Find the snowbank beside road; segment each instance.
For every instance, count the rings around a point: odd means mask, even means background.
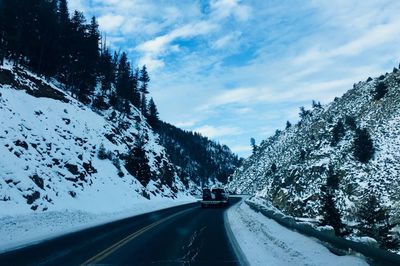
[[[267,218],[261,214],[251,210],[249,206],[243,202],[241,202],[227,211],[227,218],[232,231],[241,249],[245,255],[250,265],[310,265],[368,265],[365,261],[360,258],[353,256],[338,256],[332,253],[324,246],[310,238],[288,229],[280,225],[273,220]]]
[[[149,200],[144,199],[136,202],[134,207],[116,212],[104,212],[92,213],[84,211],[74,210],[56,211],[40,212],[23,215],[11,216],[6,216],[0,217],[0,253],[17,248],[29,245],[48,239],[95,226],[133,216],[184,204],[195,202],[196,198],[189,196],[186,197],[182,196],[176,200],[162,198]]]

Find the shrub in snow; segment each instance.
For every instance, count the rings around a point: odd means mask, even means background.
[[[121,168],[120,161],[118,157],[114,157],[112,160],[113,165],[117,168],[118,172],[118,176],[121,177],[125,176],[124,175],[124,174]]]
[[[107,152],[103,144],[101,144],[99,149],[98,152],[98,157],[100,160],[111,159],[111,157],[112,157],[110,152]]]
[[[357,124],[355,118],[353,116],[347,115],[345,119],[345,124],[352,130],[356,130],[357,128]]]
[[[376,86],[374,92],[374,98],[375,100],[379,100],[383,98],[388,91],[388,88],[386,84],[382,82],[379,82]]]
[[[137,178],[140,183],[144,186],[146,186],[149,182],[151,180],[152,176],[151,170],[149,166],[149,161],[143,147],[143,141],[139,140],[129,154],[126,161],[125,166],[129,173]]]
[[[332,130],[332,133],[331,146],[336,146],[340,140],[344,137],[345,133],[344,125],[343,125],[342,121],[338,121],[337,123]]]

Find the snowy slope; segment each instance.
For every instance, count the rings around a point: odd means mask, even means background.
[[[345,220],[352,221],[361,197],[372,189],[382,198],[384,205],[391,208],[391,218],[397,217],[399,213],[398,204],[400,197],[400,73],[395,69],[392,73],[364,82],[360,82],[342,96],[326,106],[316,107],[311,110],[311,114],[306,116],[297,124],[283,131],[279,131],[272,137],[262,142],[257,151],[239,167],[231,178],[230,188],[240,193],[254,193],[271,201],[273,205],[291,215],[314,218],[318,216],[321,204],[321,186],[325,184],[330,164],[339,177],[339,188],[336,194],[337,204]],[[347,115],[353,117],[357,127],[367,129],[373,141],[375,152],[374,156],[368,163],[361,163],[353,156],[353,146],[355,134],[355,130],[345,123]],[[336,146],[331,145],[333,130],[338,121],[342,121],[345,126],[345,133]],[[383,98],[378,100],[374,99],[376,83],[383,82],[388,86],[388,92]]]
[[[159,143],[158,137],[147,124],[139,111],[132,107],[132,116],[122,117],[118,112],[106,111],[96,113],[62,92],[51,83],[45,81],[26,70],[13,71],[9,65],[5,65],[0,70],[0,215],[28,214],[35,211],[76,210],[95,212],[116,211],[130,208],[143,199],[187,197],[187,189],[176,176],[172,186],[163,185],[163,167],[172,166],[164,149]],[[123,158],[139,137],[145,138],[145,148],[151,169],[155,177],[145,188],[125,170]],[[110,159],[100,160],[97,155],[101,144],[111,154]],[[189,187],[194,185],[189,182]]]
[[[352,265],[368,265],[363,259],[352,256],[339,256],[332,253],[325,247],[321,244],[310,238],[288,229],[280,225],[273,220],[267,218],[261,214],[254,211],[242,201],[242,202],[234,206],[227,211],[228,222],[236,240],[247,259],[249,264],[253,266],[259,265],[260,266],[269,265],[273,266],[282,265]]]

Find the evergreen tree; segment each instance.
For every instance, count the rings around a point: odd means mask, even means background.
[[[59,62],[58,71],[57,71],[61,82],[67,83],[69,80],[69,71],[68,66],[72,63],[70,59],[70,55],[72,47],[72,31],[69,11],[68,10],[68,5],[67,0],[59,0],[58,7],[58,24],[59,26],[56,46],[58,53],[58,58]]]
[[[275,163],[272,163],[271,168],[271,170],[274,174],[277,170],[277,167]]]
[[[329,225],[333,227],[336,235],[341,236],[345,234],[344,226],[341,220],[341,216],[339,211],[336,206],[335,197],[334,199],[334,194],[339,184],[339,180],[337,175],[334,171],[334,167],[330,164],[327,177],[326,184],[321,188],[322,196],[321,202],[322,204],[320,212],[323,216],[321,223],[323,225]]]
[[[356,130],[357,128],[356,120],[355,120],[353,116],[347,115],[345,119],[345,124],[352,130]]]
[[[336,124],[332,130],[332,133],[331,146],[336,146],[340,140],[344,137],[345,133],[345,129],[343,124],[342,121],[339,120]]]
[[[5,57],[6,57],[6,50],[5,27],[4,20],[2,19],[0,19],[0,66],[3,65]],[[1,3],[0,6],[0,17],[3,18],[5,17],[4,10],[4,9]]]
[[[250,137],[250,142],[252,149],[253,154],[255,154],[255,153],[257,149],[256,140],[252,137],[251,139]]]
[[[158,114],[159,115],[157,108],[153,100],[153,98],[151,98],[149,102],[148,113],[148,123],[154,128],[156,128],[158,124],[159,120]]]
[[[328,169],[327,182],[326,184],[328,188],[335,190],[337,190],[339,186],[339,178],[338,174],[334,171],[334,169],[333,165],[329,165]]]
[[[137,179],[143,186],[147,186],[152,177],[151,169],[150,168],[148,159],[146,153],[144,149],[144,144],[142,139],[139,139],[134,147],[130,152],[125,165],[126,168],[130,174],[137,178]]]
[[[323,193],[322,200],[322,210],[321,210],[323,218],[322,217],[321,225],[329,225],[333,227],[335,232],[335,235],[340,236],[344,235],[344,226],[341,220],[341,216],[339,211],[336,206],[335,200],[332,192],[328,189],[325,189],[327,190]]]
[[[375,191],[367,191],[359,206],[357,214],[359,221],[358,227],[360,232],[377,240],[383,248],[394,248],[398,247],[398,243],[393,237],[390,233],[390,231],[396,224],[390,224],[389,219],[389,210],[383,206],[382,207],[381,201],[376,195]]]
[[[141,82],[140,91],[143,94],[147,94],[149,93],[148,88],[148,83],[150,82],[150,78],[147,71],[146,65],[144,65],[140,71],[140,75],[139,80]]]
[[[173,187],[173,183],[175,179],[175,173],[171,165],[170,165],[165,161],[163,162],[162,171],[162,176],[161,177],[162,183],[170,187],[171,188]]]
[[[59,23],[61,28],[69,28],[70,18],[67,0],[58,0],[58,17]]]
[[[312,107],[315,108],[321,108],[322,107],[321,103],[314,100],[312,100]]]
[[[141,82],[140,88],[139,88],[141,95],[141,102],[140,107],[141,111],[145,116],[147,113],[147,103],[146,94],[148,94],[149,93],[148,88],[148,84],[150,80],[147,70],[146,66],[144,65],[140,71],[139,81]]]
[[[300,161],[304,161],[306,158],[306,151],[303,149],[301,149],[300,152]]]
[[[286,123],[286,129],[289,129],[292,125],[288,120]]]
[[[92,76],[97,76],[98,64],[100,56],[100,49],[99,45],[100,37],[99,26],[97,22],[96,17],[92,17],[90,24],[88,27],[87,40],[87,63],[88,67],[92,68]]]
[[[96,56],[92,54],[98,54],[98,44],[94,43],[93,39],[89,33],[88,33],[91,26],[86,24],[86,20],[82,12],[75,11],[71,20],[72,36],[72,47],[70,55],[69,69],[71,74],[69,76],[68,85],[72,86],[72,91],[82,102],[87,103],[90,101],[89,96],[92,95],[96,82]]]
[[[108,95],[111,91],[112,85],[115,81],[115,67],[112,61],[112,56],[108,48],[104,47],[101,54],[100,58],[99,67],[99,79],[101,83],[101,91],[103,95]]]
[[[148,109],[147,106],[147,102],[145,94],[142,94],[141,99],[141,103],[140,105],[141,109],[141,113],[145,116],[147,117],[148,112],[147,114]]]
[[[117,96],[121,98],[121,99],[125,99],[129,100],[130,96],[130,90],[129,92],[130,82],[130,75],[131,71],[129,62],[128,61],[127,56],[125,52],[123,52],[120,58],[118,66],[118,72],[116,82],[116,90]]]
[[[378,82],[375,88],[374,94],[374,98],[375,100],[379,100],[383,98],[386,94],[388,92],[388,88],[386,84],[383,82]]]
[[[141,103],[141,99],[140,97],[141,95],[139,91],[138,84],[139,75],[139,71],[136,67],[135,72],[131,71],[130,76],[130,100],[133,105],[138,108],[140,108]]]
[[[366,129],[357,129],[353,145],[353,153],[356,158],[362,163],[366,163],[373,157],[374,153],[374,149],[372,140],[370,136],[370,135]]]
[[[299,115],[301,119],[303,119],[307,117],[312,115],[311,111],[310,110],[306,110],[304,106],[302,106],[300,107],[300,111]]]

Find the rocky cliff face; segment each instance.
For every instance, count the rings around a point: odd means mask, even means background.
[[[315,105],[313,109],[303,112],[300,122],[282,131],[277,131],[275,135],[262,142],[255,153],[242,164],[231,177],[230,188],[239,193],[254,193],[269,200],[277,207],[293,215],[307,217],[317,217],[321,204],[321,187],[325,184],[330,168],[339,179],[339,186],[336,195],[337,206],[346,219],[352,220],[357,205],[364,194],[372,190],[381,197],[384,205],[391,207],[392,215],[396,213],[400,194],[400,73],[395,68],[393,73],[383,75],[377,78],[358,83],[341,97],[324,106]],[[371,137],[373,144],[373,157],[365,163],[356,158],[354,154],[356,133],[360,129],[366,129]],[[380,94],[376,89],[379,83],[384,84],[388,91]]]

